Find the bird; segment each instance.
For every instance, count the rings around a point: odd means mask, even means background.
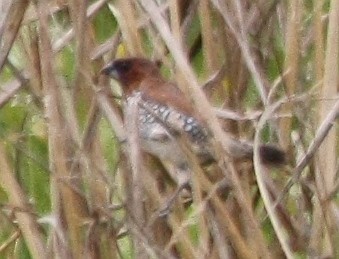
[[[101,73],[114,79],[121,85],[126,107],[127,107],[132,99],[138,97],[138,126],[141,149],[147,153],[154,155],[162,161],[167,161],[175,166],[177,177],[178,191],[184,189],[189,183],[191,171],[185,152],[178,143],[178,138],[185,138],[185,142],[201,164],[206,163],[215,159],[211,143],[212,136],[200,115],[176,84],[167,80],[161,73],[160,65],[147,58],[135,57],[128,58],[121,58],[113,60],[104,66]],[[272,165],[280,165],[285,163],[285,153],[279,148],[270,144],[263,144],[259,149],[261,161],[265,164]],[[251,159],[253,156],[253,145],[234,139],[234,151],[228,155],[235,155],[237,159]]]

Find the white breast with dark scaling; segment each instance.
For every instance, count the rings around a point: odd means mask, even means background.
[[[206,129],[200,125],[198,121],[194,118],[181,113],[171,107],[148,100],[146,100],[141,97],[139,100],[139,134],[141,141],[141,145],[144,150],[162,159],[170,160],[178,164],[185,163],[186,159],[175,138],[177,134],[186,134],[192,149],[194,151],[200,155],[206,154],[206,147],[208,136]],[[137,92],[127,99],[127,104],[136,95],[141,95]]]

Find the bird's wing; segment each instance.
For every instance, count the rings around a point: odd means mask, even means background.
[[[152,92],[152,94],[148,94],[144,90],[141,95],[142,96],[140,104],[141,108],[146,111],[145,118],[146,123],[148,118],[148,120],[154,120],[168,130],[171,135],[181,134],[179,135],[187,135],[192,142],[198,143],[206,140],[207,136],[207,130],[196,117],[191,116],[192,113],[187,112],[191,108],[188,106],[182,106],[179,101],[173,106],[173,102],[169,102],[167,98],[163,99],[163,96],[169,97],[165,95],[157,95]],[[173,95],[173,91],[162,91],[162,93],[168,94],[170,98],[178,97],[178,95]]]

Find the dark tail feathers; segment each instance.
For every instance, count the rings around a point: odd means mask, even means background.
[[[267,144],[263,144],[265,145],[261,145],[259,149],[260,154],[261,162],[266,165],[276,165],[274,166],[282,165],[286,163],[286,159],[285,152],[279,148],[273,145]]]

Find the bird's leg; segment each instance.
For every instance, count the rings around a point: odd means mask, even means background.
[[[182,164],[176,168],[177,173],[176,171],[178,185],[175,191],[167,201],[164,207],[160,209],[158,216],[161,217],[165,216],[169,214],[175,202],[180,195],[184,189],[188,189],[190,186],[190,171],[186,162],[185,164]]]
[[[187,183],[179,185],[166,203],[165,205],[161,210],[160,208],[159,214],[158,212],[159,217],[163,217],[168,215],[171,211],[172,207],[173,207],[174,203],[181,193],[182,191],[188,187],[189,187],[189,183],[187,181]]]

